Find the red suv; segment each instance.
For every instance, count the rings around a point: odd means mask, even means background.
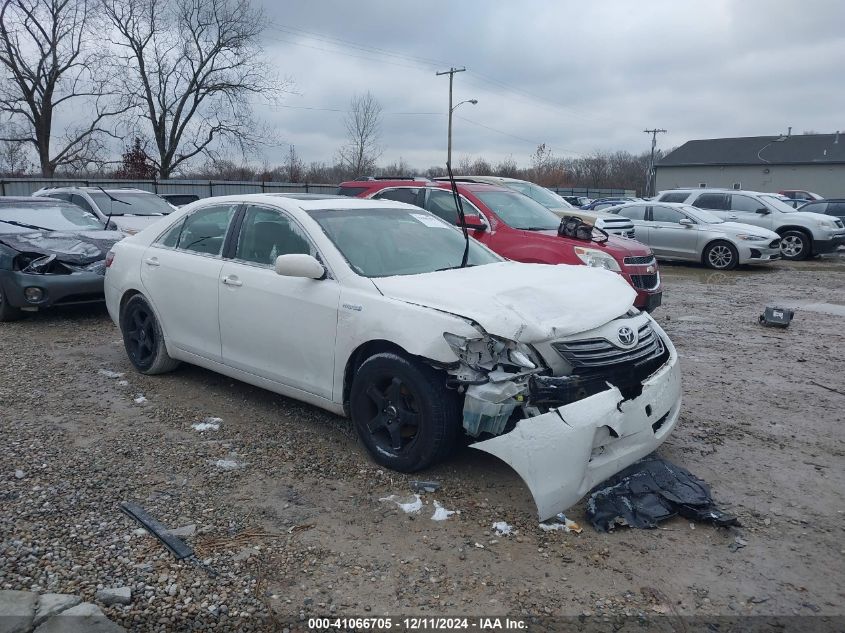
[[[477,183],[457,183],[470,235],[495,252],[511,260],[532,263],[588,265],[619,272],[637,292],[635,306],[649,312],[661,304],[662,289],[656,260],[648,247],[635,241],[611,235],[606,242],[588,241],[559,236],[557,232],[561,220],[556,215],[527,196],[501,186]],[[458,224],[458,216],[450,183],[424,180],[372,179],[343,182],[338,189],[338,194],[365,198],[388,199],[416,205],[452,223]]]

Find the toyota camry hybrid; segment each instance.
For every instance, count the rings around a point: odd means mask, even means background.
[[[679,416],[681,389],[677,353],[667,336],[649,315],[632,307],[636,293],[617,273],[585,266],[530,264],[507,261],[430,212],[401,202],[364,199],[297,199],[267,194],[209,198],[181,208],[148,228],[115,244],[106,261],[105,293],[109,314],[121,330],[128,357],[138,371],[151,375],[175,369],[179,362],[192,363],[351,418],[363,443],[377,463],[404,472],[418,471],[446,457],[466,433],[472,446],[504,460],[527,482],[542,521],[572,505],[595,485],[654,450],[670,434]]]

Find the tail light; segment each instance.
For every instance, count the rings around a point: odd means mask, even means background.
[[[106,255],[105,260],[105,267],[108,268],[111,266],[114,260],[115,255],[113,251],[109,251]]]

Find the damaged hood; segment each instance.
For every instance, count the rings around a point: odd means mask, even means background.
[[[508,261],[493,264],[414,275],[373,278],[373,282],[382,294],[391,298],[451,313],[477,322],[487,333],[513,340],[532,343],[567,336],[595,328],[621,316],[632,307],[636,293],[620,275],[606,270],[584,266],[529,264]]]
[[[28,253],[39,253],[45,255],[56,255],[56,259],[64,263],[79,265],[85,265],[105,259],[106,254],[115,243],[125,236],[119,231],[92,230],[80,231],[50,231],[42,230],[22,229],[14,232],[0,234],[0,242],[17,251]]]

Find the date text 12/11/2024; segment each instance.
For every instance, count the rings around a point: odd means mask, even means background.
[[[427,630],[431,631],[446,630],[524,630],[528,628],[525,621],[517,618],[499,617],[397,617],[385,616],[383,617],[351,617],[329,618],[309,618],[307,627],[311,630],[368,630],[381,631],[394,629],[401,630]]]

